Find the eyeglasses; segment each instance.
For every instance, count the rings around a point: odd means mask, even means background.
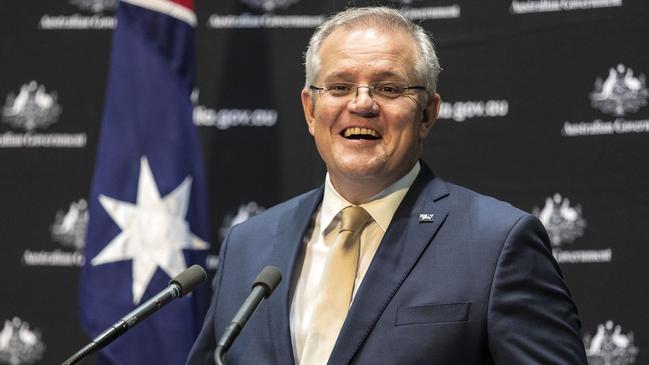
[[[401,96],[411,93],[411,90],[421,90],[426,91],[425,86],[409,86],[407,82],[391,81],[384,81],[380,82],[374,82],[367,85],[361,85],[350,82],[330,82],[322,84],[322,86],[309,85],[309,89],[321,92],[334,98],[347,98],[353,96],[358,96],[358,88],[367,88],[369,92],[370,96],[388,99],[395,99]]]

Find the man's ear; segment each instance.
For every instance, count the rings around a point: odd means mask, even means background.
[[[314,98],[310,90],[305,87],[301,93],[301,99],[304,113],[309,132],[312,135],[314,135],[315,125],[314,109],[315,107]]]
[[[426,137],[434,125],[437,119],[441,104],[441,99],[440,94],[436,93],[429,97],[422,111],[422,116],[420,128],[420,139],[423,141]]]

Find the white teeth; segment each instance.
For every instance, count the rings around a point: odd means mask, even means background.
[[[348,128],[344,130],[343,136],[345,137],[349,137],[353,135],[368,135],[377,138],[379,137],[379,134],[375,130],[366,128],[361,128],[356,127],[352,128]]]

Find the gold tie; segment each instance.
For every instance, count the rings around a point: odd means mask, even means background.
[[[310,326],[307,332],[300,364],[305,365],[326,365],[350,306],[355,282],[360,251],[360,241],[361,231],[370,220],[371,216],[365,209],[355,206],[348,206],[341,211],[341,218],[339,234],[335,242],[328,252],[312,317]]]

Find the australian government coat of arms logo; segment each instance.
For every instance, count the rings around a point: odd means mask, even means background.
[[[252,8],[258,9],[269,12],[278,9],[286,8],[293,4],[298,2],[300,0],[241,0],[246,4]]]
[[[35,81],[31,81],[26,84],[22,85],[18,93],[11,93],[7,96],[5,104],[2,110],[2,118],[4,122],[9,124],[13,127],[27,131],[32,131],[38,128],[44,128],[53,123],[57,122],[62,110],[57,101],[57,92],[52,92],[48,93],[44,85],[40,85]]]
[[[68,148],[81,148],[86,146],[87,138],[87,133],[40,133],[58,121],[63,109],[58,100],[58,93],[52,90],[48,90],[45,85],[33,80],[22,85],[17,92],[10,92],[6,98],[4,106],[0,109],[2,121],[16,131],[8,131],[0,134],[0,148],[55,148],[59,147]]]
[[[313,29],[323,23],[326,17],[325,14],[277,14],[276,12],[287,8],[301,0],[238,0],[256,12],[250,13],[245,11],[237,14],[228,14],[214,13],[208,16],[207,29],[254,28],[296,28]]]
[[[608,75],[605,79],[601,78],[597,78],[595,84],[595,89],[590,95],[592,106],[605,113],[620,117],[632,112],[637,112],[639,108],[645,106],[649,97],[649,91],[646,86],[646,77],[644,74],[634,75],[634,71],[629,67],[627,67],[622,64],[618,64],[616,68],[610,68]]]
[[[582,11],[592,9],[623,7],[623,0],[512,0],[510,7],[510,13],[515,15],[537,13],[561,12],[570,11]]]
[[[436,19],[447,19],[460,18],[462,12],[460,3],[452,3],[444,2],[444,4],[433,6],[421,6],[427,4],[421,0],[399,0],[394,2],[402,6],[398,9],[403,15],[412,20],[420,21]],[[429,0],[427,3],[431,3]]]
[[[118,0],[70,0],[70,3],[76,6],[80,9],[94,13],[112,12],[116,10],[118,5]]]
[[[597,331],[594,335],[588,334],[584,337],[584,342],[589,365],[627,365],[634,364],[638,353],[638,347],[634,345],[634,336],[632,332],[624,334],[620,325],[616,325],[610,320],[605,323],[598,325]]]
[[[647,104],[649,100],[649,90],[646,84],[646,76],[642,73],[636,73],[632,68],[620,63],[616,66],[609,68],[607,77],[596,77],[594,88],[589,95],[591,106],[600,112],[613,118],[603,119],[598,118],[591,121],[581,121],[577,122],[565,121],[561,133],[565,137],[580,136],[605,135],[639,133],[649,133],[649,118],[640,119],[636,118],[631,119],[630,115],[640,112]]]
[[[68,211],[60,210],[56,213],[55,221],[50,227],[50,231],[52,239],[60,243],[64,246],[74,249],[78,251],[82,250],[85,245],[85,236],[89,217],[87,203],[85,199],[79,199],[78,201],[70,203]]]
[[[62,29],[69,30],[107,30],[114,29],[117,22],[114,14],[119,2],[118,0],[69,0],[69,4],[74,6],[77,10],[81,10],[81,13],[77,12],[64,14],[43,14],[40,19],[37,26],[42,30],[58,30]]]
[[[612,258],[612,251],[610,248],[597,250],[575,250],[564,246],[571,245],[583,237],[587,226],[587,222],[582,213],[582,207],[578,204],[572,204],[568,198],[558,193],[553,194],[555,195],[546,198],[543,208],[534,207],[532,213],[537,216],[544,226],[549,236],[555,258],[560,263],[579,263],[610,262]]]
[[[84,264],[85,260],[83,249],[85,245],[85,238],[88,221],[88,206],[85,199],[81,199],[70,203],[67,209],[57,211],[53,222],[50,227],[51,240],[61,245],[64,249],[57,248],[53,250],[32,250],[28,249],[24,251],[22,261],[25,266],[41,266],[76,267]]]
[[[29,324],[17,317],[10,320],[5,320],[3,328],[0,331],[0,364],[18,365],[29,364],[34,364],[42,359],[46,347],[41,338],[41,332],[37,329],[30,329]]]

